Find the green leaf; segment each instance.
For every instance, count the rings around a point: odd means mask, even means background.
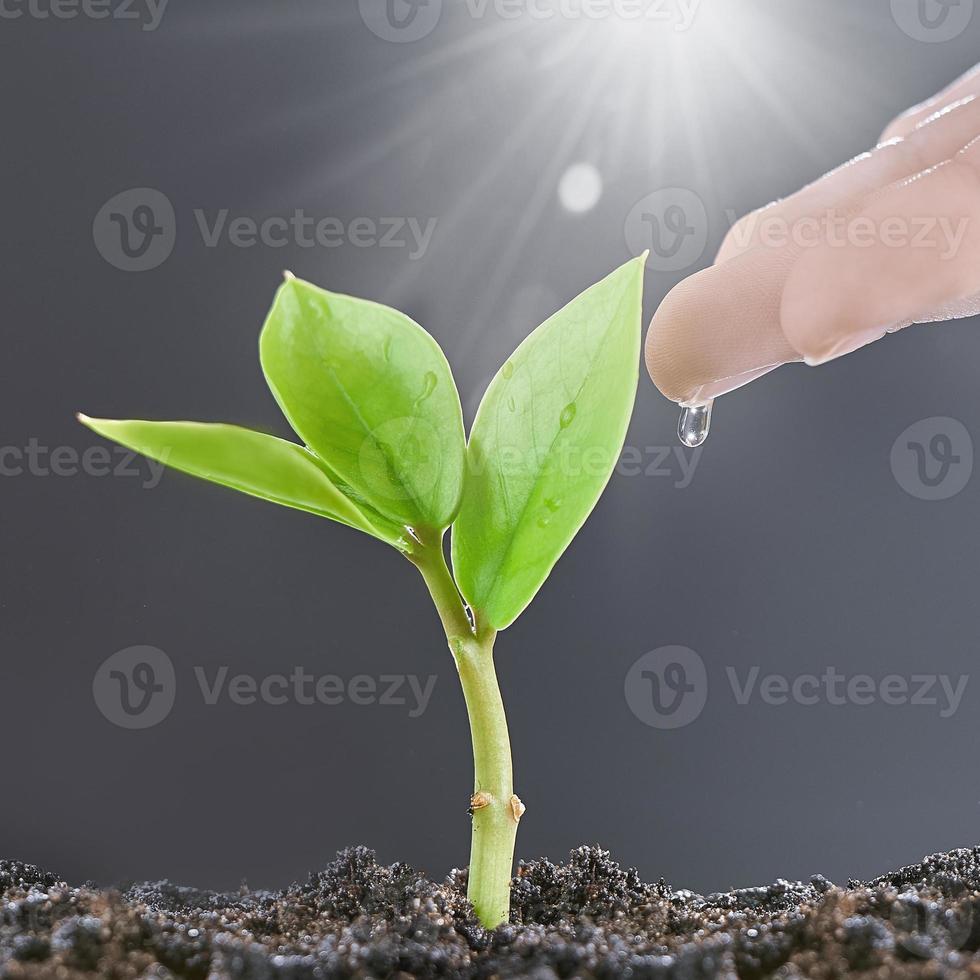
[[[78,420],[97,433],[173,468],[269,501],[329,518],[360,530],[403,550],[407,547],[407,538],[399,527],[358,507],[335,486],[324,467],[308,449],[278,438],[232,425],[177,421],[171,422],[95,419],[80,414]]]
[[[400,525],[441,530],[449,525],[458,510],[464,475],[465,442],[459,398],[448,363],[434,339],[406,315],[379,304],[329,292],[290,277],[279,290],[260,338],[262,368],[272,391],[296,432],[327,466],[337,482],[356,498]]]
[[[453,530],[452,547],[454,572],[461,591],[481,620],[497,630],[510,625],[528,605],[597,502],[618,461],[632,411],[638,378],[643,275],[643,257],[624,265],[546,321],[521,344],[491,382],[478,411],[467,449],[467,480],[462,506]]]

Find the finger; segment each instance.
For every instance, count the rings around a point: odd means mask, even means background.
[[[666,396],[683,404],[698,404],[745,384],[781,364],[803,358],[815,364],[840,355],[907,324],[974,314],[980,310],[980,245],[976,244],[980,216],[974,213],[980,200],[980,140],[931,171],[871,196],[863,208],[827,212],[823,241],[804,246],[790,240],[779,248],[758,247],[686,280],[668,296],[655,317],[647,338],[647,363],[651,376]]]
[[[715,260],[722,263],[763,243],[772,231],[824,215],[827,211],[855,207],[868,195],[887,185],[921,172],[948,159],[980,133],[980,98],[972,95],[953,103],[931,117],[905,139],[883,144],[853,160],[787,198],[743,218],[730,229]]]
[[[684,405],[698,405],[737,388],[790,361],[800,360],[800,355],[785,338],[780,327],[780,309],[783,287],[793,262],[787,250],[759,248],[723,264],[710,267],[686,279],[670,292],[656,313],[647,334],[645,354],[647,368],[655,384],[667,398]]]
[[[812,364],[822,363],[873,341],[887,332],[924,319],[945,319],[969,307],[969,302],[980,290],[980,138],[950,160],[921,175],[892,186],[871,199],[848,223],[846,238],[836,243],[829,238],[799,257],[785,283],[780,316],[783,333],[794,350]]]
[[[903,113],[890,123],[881,136],[880,143],[898,137],[905,137],[919,125],[936,112],[958,100],[970,95],[980,94],[980,65],[977,65],[933,97],[915,106]]]

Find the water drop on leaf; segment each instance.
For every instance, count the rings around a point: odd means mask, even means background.
[[[426,372],[423,381],[423,388],[421,393],[414,404],[417,406],[431,396],[437,385],[438,381],[437,376],[432,372]]]

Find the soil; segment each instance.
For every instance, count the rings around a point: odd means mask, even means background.
[[[372,851],[359,846],[342,852],[327,868],[282,891],[221,894],[156,881],[118,890],[68,886],[59,876],[19,862],[0,862],[0,978],[191,978],[195,980],[304,980],[308,978],[578,978],[816,978],[851,977],[980,978],[980,847],[943,853],[866,883],[854,881],[839,886],[818,875],[803,883],[779,880],[771,885],[703,896],[658,883],[645,885],[634,870],[624,870],[598,847],[579,847],[562,866],[544,860],[520,864],[514,884],[511,923],[489,932],[479,926],[465,897],[465,870],[435,884],[406,865],[379,866]]]

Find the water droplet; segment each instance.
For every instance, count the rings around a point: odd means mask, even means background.
[[[390,360],[392,342],[392,338],[389,336],[384,340],[383,345],[383,357],[386,362]]]
[[[438,381],[437,376],[432,372],[426,372],[423,381],[423,388],[421,393],[415,403],[416,406],[431,396],[437,385]]]
[[[513,375],[514,371],[514,367],[512,361],[507,361],[504,365],[502,371],[502,375],[504,379],[510,379]]]
[[[538,518],[537,523],[538,527],[542,528],[546,528],[550,523],[552,519],[548,516],[544,515]]]
[[[681,442],[689,448],[695,448],[701,446],[707,439],[710,429],[713,402],[709,402],[705,405],[692,407],[682,407],[681,413],[678,425],[678,436]]]
[[[516,409],[516,403],[515,398],[511,396],[507,401],[507,407],[510,412],[514,412]]]
[[[553,513],[558,511],[561,505],[562,501],[560,498],[554,499],[550,498],[546,498],[544,502],[545,506]]]
[[[560,425],[562,429],[566,428],[571,424],[575,417],[576,411],[576,406],[574,402],[568,404],[563,410],[560,417]]]

